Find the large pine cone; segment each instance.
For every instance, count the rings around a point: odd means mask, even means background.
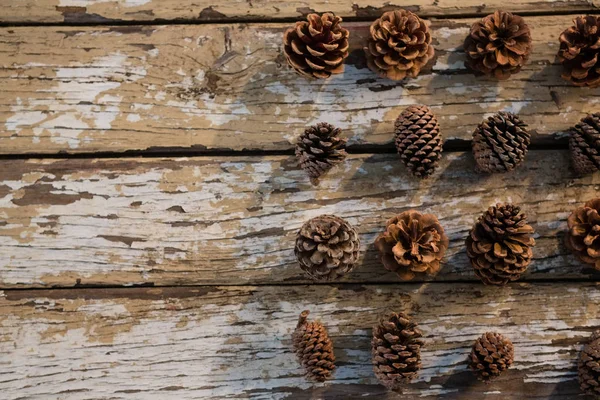
[[[295,253],[301,268],[314,280],[330,280],[338,278],[353,270],[359,258],[360,240],[357,232],[350,224],[341,218],[333,215],[322,215],[311,219],[302,226],[297,236],[295,248]]]
[[[582,175],[592,173],[600,169],[600,113],[594,113],[582,119],[575,127],[571,128],[569,144],[570,148],[573,167],[577,174]]]
[[[472,148],[475,159],[477,170],[481,172],[491,173],[496,172],[505,172],[510,171],[523,162],[528,151],[528,147],[530,143],[530,135],[526,129],[527,125],[516,115],[508,112],[500,112],[490,117],[477,127],[473,134]]]
[[[388,270],[394,272],[403,280],[412,280],[419,272],[433,275],[439,271],[442,259],[449,245],[449,241],[437,218],[431,214],[422,214],[414,210],[408,210],[387,221],[386,231],[378,236],[375,242],[375,246],[379,251],[384,267]]]
[[[578,373],[580,386],[581,390],[587,394],[600,398],[600,331],[595,331],[591,337],[589,343],[584,346],[580,354],[578,364]]]
[[[535,241],[532,236],[534,229],[527,223],[526,214],[520,214],[520,208],[511,204],[498,204],[489,208],[479,219],[470,232],[466,240],[467,253],[476,274],[485,284],[504,285],[519,278],[527,269],[533,257],[532,249],[535,245]]]
[[[395,141],[396,147],[402,161],[411,171],[415,176],[423,178],[430,176],[438,165],[439,160],[441,159],[442,145],[442,137],[439,130],[439,126],[436,118],[430,109],[424,105],[416,105],[406,108],[395,122]]]
[[[322,382],[329,378],[332,374],[335,368],[335,359],[332,342],[329,337],[326,328],[319,322],[306,320],[310,312],[306,310],[300,314],[298,323],[292,337],[293,347],[299,362],[305,370],[306,377],[311,380]]]
[[[568,231],[566,237],[566,246],[580,261],[591,265],[600,271],[600,198],[596,198],[586,202],[583,207],[579,207],[568,217]]]
[[[394,80],[401,80],[407,77],[416,77],[422,69],[434,55],[434,49],[431,45],[432,38],[428,27],[425,22],[412,12],[402,9],[385,13],[370,26],[370,34],[367,45],[364,49],[366,54],[367,63],[370,69],[382,77]]]
[[[511,74],[519,72],[528,59],[532,49],[531,42],[532,42],[530,30],[522,17],[503,11],[496,11],[473,24],[463,46],[467,57],[466,66],[473,70],[502,80],[509,78]]]
[[[491,332],[487,332],[477,339],[474,344],[468,360],[469,365],[471,369],[477,376],[481,380],[487,383],[496,378],[504,371],[510,367],[514,359],[514,348],[512,343],[509,339],[498,333]]]
[[[296,23],[294,28],[289,28],[284,34],[284,52],[289,65],[301,75],[311,78],[328,78],[333,74],[338,74],[344,71],[343,61],[348,55],[349,42],[348,44],[349,31],[341,27],[342,18],[338,17],[331,13],[326,13],[321,16],[317,14],[309,14],[306,21],[300,21]]]
[[[421,348],[425,345],[422,339],[422,333],[414,322],[405,313],[390,313],[382,318],[377,326],[373,328],[372,351],[372,361],[375,375],[383,385],[392,390],[399,389],[401,385],[406,384],[416,377],[421,366]]]
[[[563,65],[563,70],[562,77],[567,80],[578,86],[585,86],[596,87],[600,85],[600,64],[598,58],[600,50],[600,17],[596,16],[581,16],[574,19],[574,25],[565,30],[559,37],[560,44],[560,48],[558,52],[558,58]]]
[[[297,141],[295,152],[300,162],[300,166],[306,171],[314,183],[318,182],[318,178],[327,172],[334,166],[342,162],[347,156],[346,149],[346,139],[340,137],[341,130],[327,123],[318,123],[317,125],[307,128]]]

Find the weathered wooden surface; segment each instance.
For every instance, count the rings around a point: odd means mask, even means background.
[[[0,162],[0,238],[0,283],[2,287],[151,284],[156,285],[198,284],[246,284],[306,281],[294,258],[293,249],[296,232],[304,221],[319,214],[333,213],[348,219],[360,232],[364,257],[359,268],[344,280],[354,282],[398,280],[383,269],[372,246],[373,240],[395,213],[412,208],[438,215],[451,240],[445,266],[436,279],[475,280],[464,250],[464,239],[473,223],[487,207],[501,200],[521,204],[536,230],[535,260],[524,279],[597,278],[598,273],[576,261],[562,245],[567,216],[577,206],[598,193],[600,176],[596,175],[575,179],[569,170],[567,151],[534,151],[529,154],[523,167],[509,174],[490,176],[475,174],[471,154],[451,153],[445,155],[439,172],[429,180],[418,181],[410,177],[395,155],[354,155],[328,175],[318,187],[312,187],[292,156],[170,159],[119,159],[22,161],[8,160]]]
[[[219,399],[232,398],[257,399],[349,399],[378,398],[401,399],[486,399],[497,400],[535,398],[556,400],[577,398],[576,361],[580,349],[600,322],[600,291],[595,283],[517,284],[504,288],[486,287],[481,284],[437,284],[416,285],[350,286],[214,287],[202,288],[17,291],[0,292],[0,377],[3,399],[167,399]],[[385,389],[377,383],[370,365],[370,329],[385,310],[407,311],[418,321],[424,333],[426,345],[422,354],[423,367],[417,379],[405,389],[404,394],[385,396]],[[290,349],[290,336],[300,311],[308,309],[326,325],[334,342],[338,368],[333,380],[324,385],[313,386],[305,381]],[[474,339],[484,332],[492,330],[506,334],[515,344],[515,364],[498,382],[487,385],[476,381],[464,363]]]
[[[409,104],[422,103],[431,106],[439,118],[446,139],[469,140],[476,125],[493,112],[503,110],[517,111],[538,135],[533,143],[552,142],[588,112],[596,111],[600,89],[575,88],[560,78],[561,68],[555,61],[559,33],[571,24],[572,16],[528,17],[534,39],[534,54],[522,72],[505,82],[475,77],[464,69],[462,42],[473,19],[433,21],[437,58],[420,77],[401,83],[379,79],[365,67],[361,47],[368,30],[368,22],[350,23],[352,53],[347,62],[345,74],[326,81],[308,81],[288,69],[280,49],[282,33],[287,24],[147,26],[127,26],[92,28],[50,27],[0,28],[0,77],[4,83],[0,98],[0,152],[10,154],[175,149],[234,149],[289,150],[300,132],[309,124],[324,120],[342,127],[350,138],[350,144],[391,144],[394,118]]]

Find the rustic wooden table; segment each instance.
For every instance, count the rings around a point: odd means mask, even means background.
[[[568,215],[574,207],[599,194],[600,175],[576,178],[570,170],[565,131],[587,113],[598,110],[600,90],[576,88],[561,79],[556,57],[559,34],[577,14],[598,12],[596,0],[410,0],[397,3],[430,19],[437,53],[435,62],[417,78],[402,83],[379,79],[366,68],[361,48],[371,21],[395,5],[379,0],[225,0],[0,0],[0,79],[0,399],[360,399],[573,399],[579,395],[575,364],[581,346],[600,323],[598,272],[577,262],[562,245]],[[520,202],[536,230],[535,260],[522,280],[505,288],[486,287],[475,278],[464,251],[464,237],[479,214],[496,201]],[[451,239],[444,268],[434,280],[403,283],[381,267],[371,243],[389,217],[410,207],[437,214]],[[525,15],[533,33],[534,52],[530,63],[510,80],[501,82],[475,77],[464,69],[462,43],[471,23],[499,7]],[[312,11],[336,11],[351,31],[351,52],[344,75],[311,83],[287,69],[281,50],[283,28]],[[337,213],[359,228],[364,256],[358,269],[340,282],[312,285],[298,269],[292,249],[296,232],[305,220],[323,213]],[[385,309],[409,312],[421,325],[426,341],[421,374],[402,394],[388,394],[371,373],[369,344],[372,325]],[[475,175],[469,140],[474,127],[486,116],[501,109],[519,113],[535,132],[531,150],[523,167],[507,175]],[[428,104],[438,115],[447,144],[441,169],[428,181],[413,180],[399,162],[392,145],[393,121],[405,106],[414,103]],[[308,309],[328,327],[336,346],[338,368],[333,380],[320,386],[306,383],[290,349],[290,335],[301,310]],[[328,121],[344,129],[352,155],[314,188],[298,167],[292,152],[295,138],[309,123]],[[514,367],[491,386],[476,382],[465,367],[472,340],[488,329],[510,336],[516,346]]]

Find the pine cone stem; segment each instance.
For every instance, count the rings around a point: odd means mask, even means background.
[[[305,324],[310,313],[310,311],[308,310],[303,310],[299,316],[298,320],[297,327],[299,327]]]

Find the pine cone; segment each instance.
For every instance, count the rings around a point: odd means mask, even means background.
[[[408,210],[387,221],[386,231],[378,236],[375,242],[375,246],[379,251],[384,267],[388,270],[394,272],[403,280],[412,280],[418,272],[433,275],[439,271],[442,258],[449,245],[449,241],[437,218],[431,214],[422,214],[414,210]]]
[[[298,323],[292,337],[293,347],[299,362],[305,370],[307,379],[322,382],[331,376],[335,368],[335,357],[332,343],[325,327],[319,322],[306,320],[310,312],[306,310],[300,314]]]
[[[297,143],[295,152],[300,161],[300,165],[308,174],[314,183],[318,182],[318,178],[327,172],[334,166],[340,163],[346,158],[347,154],[345,150],[346,143],[346,139],[340,137],[341,130],[327,123],[318,123],[317,125],[309,127],[305,131],[300,137]]]
[[[581,390],[587,394],[600,398],[600,331],[595,331],[591,337],[589,343],[584,346],[580,354],[578,364],[578,369],[579,381]]]
[[[508,112],[499,112],[489,118],[479,125],[473,134],[473,138],[472,147],[477,169],[478,171],[487,173],[511,171],[524,160],[527,153],[530,142],[530,135],[526,129],[527,125],[516,115]]]
[[[359,258],[360,240],[357,232],[348,222],[334,215],[321,215],[306,222],[301,228],[297,236],[295,248],[295,253],[301,267],[313,280],[330,280],[338,278],[353,270]]]
[[[566,246],[581,262],[589,264],[600,270],[600,198],[596,198],[586,202],[583,207],[579,207],[568,217],[568,231],[566,237]]]
[[[430,176],[438,165],[439,160],[441,159],[442,145],[442,138],[439,130],[439,126],[436,118],[430,109],[424,105],[416,105],[406,108],[395,122],[395,141],[396,147],[402,161],[411,171],[415,176],[423,178]]]
[[[583,86],[596,87],[600,85],[600,64],[598,58],[598,54],[600,51],[600,17],[596,16],[581,16],[574,19],[574,25],[565,30],[559,37],[560,44],[560,48],[558,52],[558,58],[563,65],[563,70],[562,77],[577,86]]]
[[[571,128],[569,144],[573,167],[577,174],[582,175],[592,173],[600,169],[600,113],[594,113],[582,119],[575,127]]]
[[[500,374],[511,366],[514,360],[514,348],[512,343],[509,339],[498,333],[492,332],[487,332],[477,339],[474,344],[468,360],[469,365],[472,371],[477,375],[478,379],[488,383],[499,376]]]
[[[406,384],[416,377],[421,366],[421,347],[425,346],[422,337],[422,333],[414,322],[405,313],[390,313],[382,318],[378,325],[373,328],[372,351],[372,361],[375,375],[383,385],[392,390],[399,389],[401,385]]]
[[[370,34],[367,45],[364,49],[369,68],[383,78],[394,80],[401,80],[407,77],[416,77],[434,55],[434,49],[431,45],[432,38],[428,27],[425,22],[412,12],[402,9],[385,13],[370,26]]]
[[[485,17],[471,26],[470,32],[464,43],[464,47],[467,58],[465,64],[472,70],[502,80],[507,79],[514,73],[519,72],[528,59],[532,49],[531,44],[532,40],[530,30],[523,18],[509,12],[498,11]]]
[[[485,284],[505,285],[509,282],[517,280],[524,273],[531,262],[533,254],[532,249],[535,245],[535,240],[531,235],[535,231],[527,222],[526,215],[520,213],[520,208],[511,204],[497,204],[488,209],[478,220],[471,230],[466,240],[467,253],[476,274]]]
[[[321,16],[317,14],[309,14],[306,21],[296,22],[295,27],[287,29],[284,35],[284,52],[289,65],[301,75],[311,78],[328,78],[333,74],[338,74],[344,71],[343,60],[348,57],[349,41],[348,43],[349,31],[341,27],[342,18],[338,17],[331,13],[326,13]]]

